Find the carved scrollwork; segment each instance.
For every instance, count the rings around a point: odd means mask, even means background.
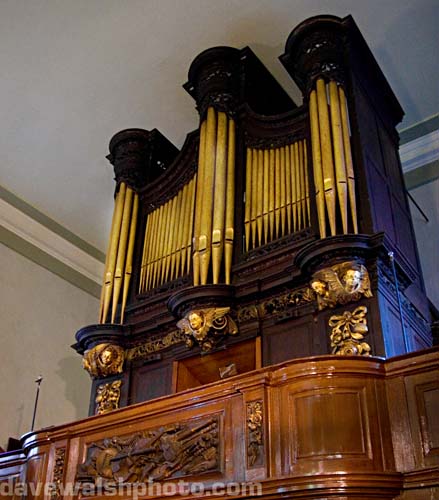
[[[211,308],[191,310],[177,324],[181,331],[186,336],[186,343],[189,348],[193,347],[195,343],[199,345],[203,351],[209,351],[225,337],[228,335],[236,335],[238,332],[238,328],[235,322],[229,314],[231,308],[227,307],[220,308]]]
[[[88,372],[92,378],[101,378],[122,373],[125,356],[125,352],[123,348],[117,345],[111,344],[100,344],[84,352],[83,360],[83,366]]]
[[[263,445],[263,402],[259,400],[247,403],[247,454],[248,466],[252,467],[259,464],[262,460],[263,454],[262,455]]]
[[[371,353],[371,347],[367,343],[363,341],[365,335],[368,331],[367,321],[366,317],[367,313],[367,309],[364,305],[356,308],[353,312],[346,311],[341,315],[332,315],[329,320],[329,326],[333,328],[330,336],[331,342],[332,354],[345,355],[354,355],[369,356]]]
[[[117,380],[112,382],[104,384],[99,385],[96,392],[96,396],[95,400],[96,406],[95,414],[104,414],[119,408],[122,380]]]
[[[350,261],[327,268],[322,269],[314,273],[310,284],[317,296],[319,310],[323,310],[327,307],[332,308],[339,304],[343,305],[353,301],[357,301],[362,297],[371,297],[372,293],[370,289],[370,281],[368,272],[365,266],[354,261]]]
[[[219,417],[215,416],[190,422],[172,424],[120,437],[105,438],[88,446],[85,463],[78,465],[77,481],[113,481],[127,483],[154,481],[219,470],[220,464]]]

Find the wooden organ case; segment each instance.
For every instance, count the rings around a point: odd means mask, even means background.
[[[194,98],[200,118],[199,129],[189,134],[180,152],[157,130],[125,129],[111,139],[108,159],[114,167],[116,183],[115,205],[106,262],[98,324],[77,331],[75,348],[93,379],[89,420],[24,438],[24,448],[39,458],[39,475],[54,479],[58,462],[64,465],[58,482],[116,480],[125,483],[157,481],[193,478],[211,487],[212,481],[263,481],[259,498],[385,498],[418,499],[438,493],[438,431],[432,419],[438,404],[437,349],[414,353],[432,346],[430,318],[398,152],[398,135],[395,129],[404,113],[352,18],[317,16],[302,23],[290,34],[281,61],[303,94],[303,105],[297,106],[249,48],[216,47],[200,53],[191,64],[185,90]],[[257,498],[244,492],[240,498]]]

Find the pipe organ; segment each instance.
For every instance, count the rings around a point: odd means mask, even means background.
[[[395,127],[404,114],[353,20],[322,16],[301,23],[290,35],[280,59],[303,94],[303,105],[298,107],[249,48],[214,47],[199,54],[191,64],[184,89],[194,98],[199,116],[199,128],[189,134],[180,151],[157,130],[128,129],[115,134],[110,143],[110,156],[116,179],[115,204],[105,268],[98,324],[79,330],[75,349],[84,356],[86,366],[95,366],[107,348],[123,352],[123,365],[113,372],[94,370],[90,413],[98,411],[95,399],[98,388],[113,377],[122,381],[120,407],[220,379],[220,373],[246,371],[303,356],[349,353],[389,357],[430,345],[429,315],[399,163]],[[335,326],[348,314],[363,326]],[[394,283],[392,265],[388,253],[395,252],[398,284]],[[195,368],[209,361],[210,369]],[[400,316],[398,303],[405,304]],[[340,340],[337,328],[344,332]]]
[[[30,457],[52,455],[39,462],[59,485],[67,478],[82,482],[115,481],[121,484],[168,481],[188,476],[210,488],[213,481],[261,481],[261,498],[395,498],[409,485],[402,498],[409,500],[438,492],[437,427],[432,424],[438,404],[437,350],[412,353],[432,346],[431,321],[398,154],[397,126],[404,113],[352,17],[319,16],[306,20],[291,32],[280,60],[303,94],[303,105],[297,106],[250,48],[215,47],[202,52],[192,62],[184,89],[194,98],[200,121],[199,129],[189,133],[180,151],[157,130],[125,129],[111,138],[109,159],[114,168],[116,182],[114,211],[105,266],[98,324],[86,326],[77,332],[75,346],[92,380],[89,421],[25,438],[24,445]],[[62,457],[69,455],[70,466],[62,470]]]

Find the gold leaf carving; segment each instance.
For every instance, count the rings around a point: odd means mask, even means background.
[[[235,322],[228,313],[231,311],[229,307],[221,308],[210,308],[193,310],[187,313],[184,318],[179,321],[177,325],[185,336],[188,347],[192,347],[196,344],[200,345],[203,351],[209,351],[222,339],[228,335],[236,335],[238,332],[238,328]]]
[[[122,373],[125,356],[124,349],[118,345],[108,344],[100,344],[88,350],[84,353],[83,362],[83,366],[88,372],[92,378],[101,378]]]
[[[95,400],[96,406],[96,414],[104,414],[119,408],[119,404],[121,392],[122,380],[117,380],[110,383],[104,384],[98,386]]]
[[[367,343],[363,341],[365,335],[368,331],[367,321],[366,317],[367,313],[367,309],[364,305],[356,308],[353,312],[346,311],[341,315],[334,315],[329,318],[329,326],[333,328],[330,336],[331,342],[332,353],[340,355],[356,355],[369,356],[371,353],[371,347]]]
[[[357,301],[362,297],[371,297],[372,293],[370,289],[370,281],[368,272],[365,266],[355,261],[349,261],[328,268],[322,269],[314,273],[310,284],[317,296],[318,305],[320,310],[327,308],[332,308],[339,304],[343,305],[353,301]]]

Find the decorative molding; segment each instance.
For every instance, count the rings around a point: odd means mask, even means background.
[[[420,167],[422,167],[439,160],[439,130],[436,130],[423,136],[401,145],[399,150],[403,171],[405,174]]]
[[[0,199],[0,225],[21,240],[31,245],[50,257],[61,263],[95,284],[101,285],[104,270],[104,266],[102,262],[96,258],[47,227],[41,223],[3,199]],[[12,248],[22,254],[18,249]]]
[[[116,481],[124,484],[163,480],[220,470],[220,424],[218,415],[211,417],[176,423],[160,427],[137,432],[130,435],[108,437],[92,444],[87,448],[86,461],[78,466],[77,480],[83,482]]]

